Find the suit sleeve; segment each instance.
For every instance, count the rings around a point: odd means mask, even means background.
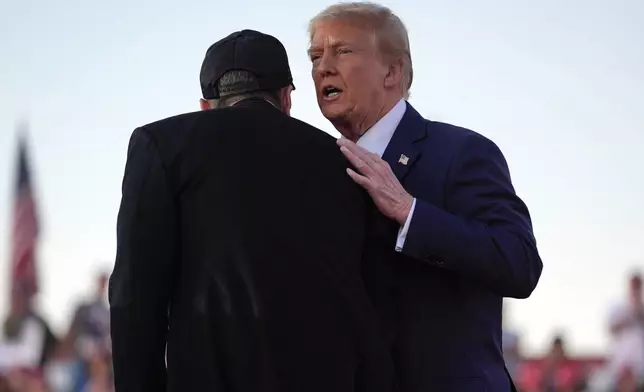
[[[418,199],[413,214],[403,251],[407,255],[423,260],[437,267],[469,275],[496,294],[504,297],[527,298],[532,293],[541,275],[542,265],[533,233],[531,220],[526,206],[515,193],[506,161],[498,147],[492,142],[479,135],[471,135],[461,147],[453,159],[448,175],[446,192],[447,212],[425,201]]]
[[[168,311],[172,288],[172,272],[178,262],[177,212],[172,193],[169,189],[165,171],[155,144],[144,129],[138,128],[131,136],[122,189],[122,197],[117,224],[117,250],[115,266],[110,278],[109,293],[114,374],[116,390],[120,392],[133,391],[140,392],[165,390],[166,380],[165,352],[168,323]]]

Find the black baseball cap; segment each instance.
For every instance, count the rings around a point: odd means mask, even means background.
[[[254,88],[243,91],[235,88],[234,93],[240,93],[259,90],[277,90],[289,85],[294,85],[285,48],[277,38],[254,30],[244,30],[235,32],[215,43],[207,50],[200,73],[200,81],[203,99],[215,99],[233,93],[229,91],[220,91],[217,85],[222,75],[229,71],[241,70],[253,73],[258,82]]]

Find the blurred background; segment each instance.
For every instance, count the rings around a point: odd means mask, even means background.
[[[515,188],[529,207],[545,268],[539,285],[529,300],[506,301],[504,342],[509,370],[523,391],[631,391],[644,377],[644,315],[639,274],[644,268],[644,25],[644,0],[543,0],[535,3],[506,0],[403,0],[382,2],[400,16],[409,29],[414,72],[410,102],[427,118],[471,128],[497,142],[508,160]],[[198,109],[200,65],[208,45],[236,30],[252,28],[280,38],[288,51],[297,89],[293,96],[293,116],[339,136],[317,109],[307,54],[307,21],[332,2],[317,0],[298,2],[285,0],[236,2],[144,0],[82,1],[0,0],[0,315],[4,324],[0,341],[0,391],[111,391],[109,321],[105,287],[115,256],[115,227],[128,140],[133,129],[148,122]]]

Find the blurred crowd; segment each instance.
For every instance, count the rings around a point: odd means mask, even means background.
[[[611,345],[605,357],[572,357],[567,353],[565,335],[559,334],[554,336],[547,354],[542,358],[524,358],[521,354],[519,336],[510,330],[504,331],[503,346],[506,365],[519,390],[523,392],[575,392],[582,391],[605,392],[637,392],[644,391],[644,299],[642,293],[642,276],[638,273],[634,273],[628,278],[627,294],[623,301],[617,303],[609,310],[606,325],[607,333],[611,334]]]
[[[113,392],[113,388],[109,326],[109,309],[106,302],[107,275],[100,275],[97,279],[94,297],[77,307],[67,332],[58,336],[54,334],[46,321],[36,310],[33,305],[33,296],[19,286],[14,286],[11,295],[10,312],[3,325],[3,335],[0,341],[0,392]]]
[[[22,293],[19,286],[12,291],[10,312],[3,325],[3,335],[0,341],[0,392],[113,392],[109,330],[109,311],[106,300],[107,275],[100,275],[97,279],[94,297],[77,307],[67,332],[58,337],[54,334],[45,320],[34,309],[31,296]],[[519,336],[510,330],[504,331],[503,346],[507,367],[520,392],[567,392],[586,391],[609,392],[635,392],[644,391],[644,306],[641,275],[634,273],[629,279],[626,299],[610,308],[606,330],[611,334],[612,344],[606,356],[597,358],[570,357],[567,351],[565,336],[559,334],[553,337],[549,350],[543,358],[527,358],[522,355]]]

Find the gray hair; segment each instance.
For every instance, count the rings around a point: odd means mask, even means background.
[[[229,107],[242,100],[248,98],[261,98],[271,103],[282,110],[279,95],[279,91],[267,91],[258,89],[259,84],[255,75],[251,72],[243,70],[233,70],[224,73],[218,81],[216,86],[221,98],[208,100],[212,108],[218,108]]]
[[[408,33],[406,28],[401,19],[385,6],[369,2],[350,2],[331,5],[314,17],[309,24],[310,41],[314,37],[316,25],[322,21],[337,20],[360,23],[356,24],[372,31],[382,54],[390,58],[400,58],[403,64],[402,75],[402,85],[404,98],[409,99],[409,93],[413,79],[413,71]]]

